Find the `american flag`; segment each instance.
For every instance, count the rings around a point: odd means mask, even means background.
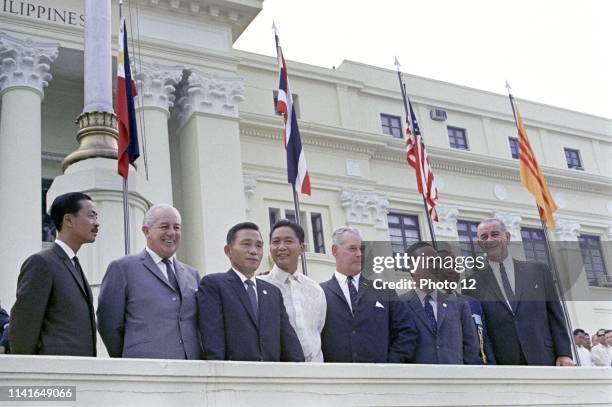
[[[134,98],[137,94],[135,85],[132,79],[128,50],[128,45],[125,20],[122,16],[120,23],[120,27],[117,60],[117,93],[115,103],[115,112],[117,116],[118,126],[118,172],[126,181],[128,178],[129,168],[129,164],[133,163],[140,155],[139,150],[136,117],[134,103]]]
[[[311,189],[310,181],[298,126],[297,118],[288,81],[286,63],[282,51],[279,45],[278,49],[279,61],[279,71],[280,75],[278,97],[276,109],[284,117],[284,142],[287,153],[287,160],[288,182],[292,184],[296,192],[311,195]]]
[[[425,198],[428,210],[432,220],[438,222],[438,215],[436,210],[436,206],[438,197],[438,190],[435,183],[434,177],[427,154],[425,145],[423,141],[417,120],[410,101],[408,103],[410,117],[408,118],[409,124],[406,131],[406,148],[407,152],[406,157],[408,163],[415,171],[418,190]]]

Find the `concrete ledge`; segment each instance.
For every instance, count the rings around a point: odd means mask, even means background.
[[[52,385],[77,386],[77,402],[53,402],[54,406],[66,405],[101,406],[157,406],[178,405],[235,406],[280,405],[303,406],[496,406],[563,406],[612,405],[612,368],[495,367],[475,366],[356,364],[313,364],[187,361],[25,356],[8,355],[0,357],[0,386]],[[29,403],[19,402],[20,407]]]

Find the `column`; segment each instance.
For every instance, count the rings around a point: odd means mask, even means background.
[[[40,43],[27,39],[20,39],[0,32],[0,92],[1,98],[0,129],[0,212],[4,219],[3,232],[7,237],[0,247],[0,255],[4,266],[0,276],[0,298],[3,308],[9,310],[15,299],[16,285],[20,267],[25,258],[41,249],[41,121],[41,105],[44,95],[43,91],[52,77],[50,73],[50,64],[57,58],[59,43]]]
[[[147,166],[146,170],[143,157],[137,171],[141,180],[145,180],[147,194],[152,203],[173,203],[168,124],[170,114],[169,109],[173,107],[175,98],[174,94],[176,85],[181,79],[184,67],[176,66],[166,66],[155,63],[135,62],[137,71],[134,76],[139,94],[137,98],[137,110],[142,116],[142,120],[138,120],[141,149],[147,156]]]
[[[242,79],[235,76],[221,76],[217,74],[192,70],[183,93],[178,102],[178,114],[179,128],[177,133],[180,138],[181,204],[180,208],[184,219],[190,222],[184,222],[180,258],[198,268],[201,274],[227,271],[229,264],[223,252],[227,230],[234,224],[246,220],[246,209],[239,130],[238,105],[243,99],[242,95],[243,91]]]

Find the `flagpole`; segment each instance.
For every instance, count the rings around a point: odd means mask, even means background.
[[[294,205],[296,223],[303,228],[302,224],[298,192],[296,191],[296,187],[295,183],[291,183]],[[277,33],[277,29],[274,22],[273,23],[272,27],[274,31],[275,41],[276,46],[277,60],[279,61],[278,65],[281,66],[280,53],[280,45],[279,38]],[[307,269],[306,258],[306,252],[304,251],[300,257],[301,259],[301,265],[303,274],[306,276],[308,275]],[[289,112],[289,116],[293,113]]]
[[[552,250],[548,235],[548,228],[546,223],[540,215],[540,207],[536,205],[544,233],[544,238],[547,249],[547,255],[552,272],[554,285],[560,300],[563,314],[567,324],[568,333],[574,354],[576,357],[576,361],[577,366],[581,366],[581,362],[579,357],[577,348],[573,334],[573,329],[566,303],[564,292],[562,288],[560,275],[554,258],[552,254]],[[511,93],[511,86],[506,82],[506,86],[508,93],[512,109],[515,125],[518,131],[520,131],[515,105],[514,97]],[[519,152],[519,158],[520,156],[520,150]]]
[[[124,226],[124,249],[125,255],[128,255],[130,251],[130,244],[129,221],[128,194],[128,182],[126,177],[122,177],[123,183],[123,204]],[[120,24],[122,24],[122,8],[123,0],[119,0],[119,10]],[[121,27],[122,34],[125,28],[126,27]],[[120,37],[119,41],[123,41],[124,39]],[[128,172],[129,170],[129,163],[128,165]]]
[[[408,97],[399,66],[399,63],[396,58],[396,64],[399,82],[406,114],[406,118],[408,126],[412,127],[413,118],[410,113],[408,106]],[[420,195],[422,195],[423,203],[430,233],[431,238],[433,247],[437,250],[437,244],[434,231],[433,222],[430,214],[428,209],[426,197],[424,192]]]

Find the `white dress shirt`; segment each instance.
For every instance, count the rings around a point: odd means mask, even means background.
[[[74,267],[75,266],[73,258],[77,255],[76,254],[72,249],[64,242],[59,239],[56,239],[55,242],[57,244],[61,247],[71,261]]]
[[[274,285],[280,289],[289,320],[297,335],[302,347],[306,362],[323,362],[323,354],[321,348],[321,333],[326,319],[326,301],[324,293],[318,283],[298,271],[293,274],[289,274],[275,265],[269,274],[257,277]]]
[[[335,270],[334,275],[336,279],[339,284],[351,311],[353,311],[351,302],[348,284],[348,276],[345,275]],[[355,288],[358,293],[359,291],[359,284],[360,274],[356,274],[358,275],[353,276],[353,283]]]
[[[147,246],[146,245],[145,249],[161,272],[168,281],[169,281],[167,273],[166,265],[161,257]],[[169,258],[171,262],[171,266],[176,276],[176,270],[175,272],[174,265],[175,257],[173,254],[173,256]]]
[[[243,274],[232,267],[232,270],[238,275],[241,280],[243,284],[243,286],[247,292],[248,294],[248,289],[249,285],[245,283],[247,280],[251,280],[254,284],[253,288],[254,288],[255,295],[257,302],[258,300],[257,285],[256,279],[257,280],[253,275],[253,277],[249,279]]]
[[[431,298],[429,301],[433,309],[434,315],[437,321],[437,298],[438,292],[439,291],[435,290],[429,294]],[[425,298],[427,294],[423,291],[419,289],[415,289],[415,291],[423,307],[425,306]]]
[[[509,253],[503,261],[504,266],[511,288],[516,296],[516,288],[515,277],[514,262],[512,257]],[[510,308],[510,304],[506,295],[500,272],[500,263],[498,262],[489,261],[492,270],[501,292],[507,303]]]
[[[598,345],[593,346],[591,350],[591,355],[593,363],[597,366],[601,366],[610,367],[612,363],[610,355],[610,348],[602,346],[601,344],[596,344]]]
[[[584,347],[580,346],[577,347],[579,362],[580,360],[580,366],[583,367],[590,367],[595,366],[595,365],[592,360],[591,353],[589,350]]]

